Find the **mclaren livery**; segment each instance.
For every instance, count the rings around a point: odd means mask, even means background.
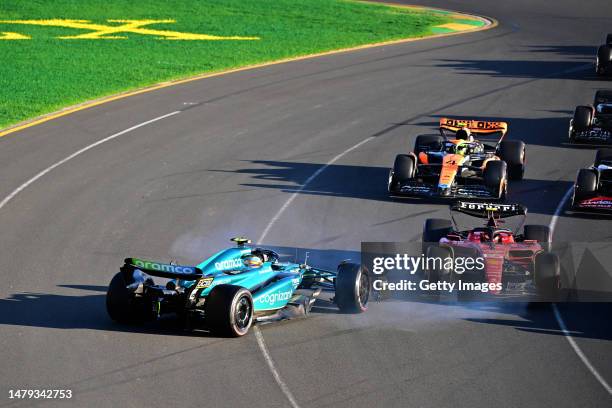
[[[335,272],[300,264],[279,262],[279,255],[270,249],[254,248],[247,245],[250,241],[243,238],[233,238],[236,246],[221,251],[196,266],[183,266],[143,260],[135,258],[127,258],[123,266],[110,283],[106,299],[107,310],[111,318],[120,323],[131,324],[154,320],[165,314],[177,314],[188,327],[201,327],[221,335],[235,337],[245,335],[254,322],[277,320],[307,315],[317,298],[335,304],[341,311],[357,313],[364,312],[367,308],[370,290],[370,277],[358,264],[341,263]],[[153,277],[171,279],[164,284],[154,282]]]
[[[391,195],[451,198],[474,198],[503,200],[506,196],[508,180],[522,180],[525,169],[525,144],[518,140],[504,140],[508,130],[508,123],[499,122],[442,118],[439,127],[440,135],[417,135],[413,152],[397,155],[388,180],[388,190]],[[475,139],[474,135],[482,139],[493,137],[488,143]]]

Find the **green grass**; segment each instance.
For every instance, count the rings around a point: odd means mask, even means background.
[[[177,23],[151,25],[146,28],[223,36],[260,36],[258,41],[190,41],[160,40],[153,36],[134,34],[124,34],[129,38],[121,40],[60,40],[55,37],[86,33],[86,30],[0,23],[0,32],[15,32],[31,36],[32,40],[0,40],[0,52],[3,57],[0,66],[0,128],[80,102],[164,81],[198,74],[313,53],[402,38],[423,36],[436,32],[432,27],[452,21],[447,15],[338,0],[91,0],[3,0],[0,4],[0,20],[33,19],[79,19],[107,25],[107,19],[174,19]]]

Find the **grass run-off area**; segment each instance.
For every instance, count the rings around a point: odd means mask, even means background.
[[[441,32],[436,26],[459,21],[456,16],[444,13],[340,0],[39,0],[3,0],[0,4],[0,51],[3,58],[0,67],[0,128],[71,105],[104,96],[173,79],[291,57],[409,37],[419,37]]]

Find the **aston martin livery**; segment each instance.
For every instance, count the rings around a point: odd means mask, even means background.
[[[441,118],[439,128],[440,135],[417,135],[413,151],[407,154],[397,155],[388,180],[388,192],[394,196],[413,196],[451,198],[474,198],[502,200],[506,197],[508,179],[522,180],[525,169],[525,144],[519,140],[504,140],[508,130],[508,123],[502,122]],[[473,135],[477,135],[480,139],[493,138],[487,141],[475,139]]]
[[[304,264],[279,262],[279,254],[271,250],[248,246],[250,241],[243,238],[232,238],[236,246],[220,251],[196,266],[185,266],[128,258],[110,283],[106,299],[107,310],[111,318],[120,323],[141,323],[148,320],[154,320],[165,314],[176,314],[190,328],[204,328],[221,335],[236,337],[247,333],[253,322],[277,320],[307,315],[317,299],[335,304],[340,311],[359,313],[367,309],[370,290],[369,276],[359,265],[346,262],[341,263],[335,271],[329,271]],[[154,282],[153,277],[170,279],[165,283]]]

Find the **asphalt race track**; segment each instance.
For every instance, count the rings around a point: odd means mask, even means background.
[[[0,205],[2,284],[0,288],[0,406],[36,404],[8,400],[9,388],[61,388],[74,390],[73,400],[44,403],[51,406],[180,406],[333,407],[611,407],[612,396],[603,384],[612,384],[612,307],[608,304],[560,305],[558,311],[590,369],[565,337],[551,307],[530,310],[525,305],[488,303],[462,304],[394,301],[374,303],[366,314],[354,316],[319,307],[311,318],[264,326],[243,338],[231,340],[181,332],[167,322],[130,330],[115,324],[105,315],[104,298],[107,284],[126,255],[193,263],[226,246],[231,236],[246,235],[265,244],[302,258],[308,250],[312,264],[333,267],[340,260],[357,256],[361,241],[418,240],[424,218],[446,216],[447,206],[388,199],[386,192],[387,173],[396,153],[409,150],[418,133],[430,133],[442,115],[501,119],[510,122],[510,136],[528,142],[526,180],[510,185],[510,199],[528,205],[531,222],[548,224],[579,168],[592,162],[595,150],[565,145],[567,124],[575,105],[590,102],[595,89],[612,84],[595,78],[592,65],[595,48],[612,28],[612,2],[605,0],[409,1],[489,16],[499,20],[499,27],[488,31],[377,48],[294,62],[197,81],[127,98],[72,114],[0,139],[0,201],[20,187],[19,193]],[[562,210],[556,224],[555,239],[567,241],[611,241],[612,219],[573,217]],[[89,145],[113,135],[117,136],[39,175],[44,170]],[[173,112],[179,112],[118,135],[121,131]],[[262,338],[269,354],[262,353]]]

